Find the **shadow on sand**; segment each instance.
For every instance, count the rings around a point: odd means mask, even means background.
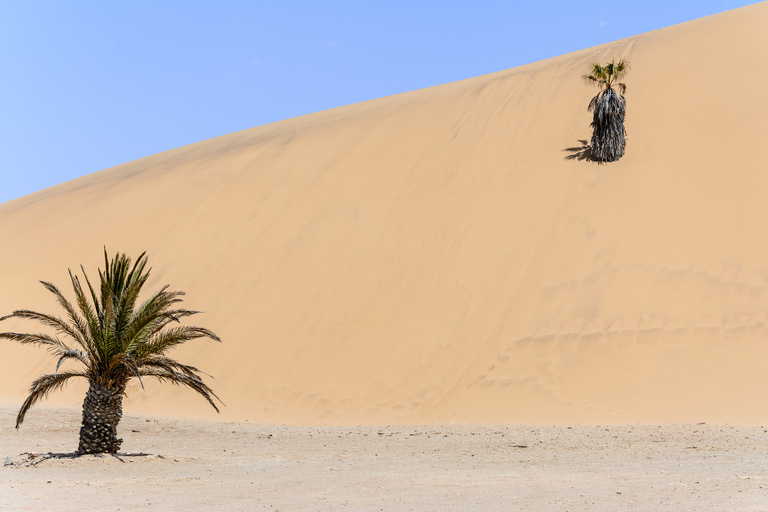
[[[76,459],[82,456],[76,452],[62,453],[54,453],[50,452],[41,454],[33,453],[23,453],[16,457],[7,457],[3,466],[35,466],[48,460]],[[93,457],[113,457],[124,463],[124,458],[141,457],[151,457],[154,455],[147,453],[119,453],[115,454],[94,454]],[[161,455],[156,457],[163,458]]]
[[[580,146],[577,146],[566,148],[562,151],[571,153],[565,157],[566,160],[570,160],[587,161],[598,163],[603,163],[592,157],[591,150],[588,140],[579,140]]]

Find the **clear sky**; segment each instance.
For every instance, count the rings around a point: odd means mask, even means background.
[[[236,131],[321,110],[495,72],[746,5],[755,0],[502,1],[498,0],[263,1],[133,0],[126,2],[103,1],[1,0],[0,13],[0,203],[99,170],[170,149]]]

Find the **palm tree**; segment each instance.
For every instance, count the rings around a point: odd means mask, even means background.
[[[616,161],[625,154],[625,137],[626,133],[624,125],[626,101],[624,95],[627,85],[616,81],[623,79],[630,68],[629,64],[624,58],[618,62],[612,61],[604,66],[593,62],[590,74],[583,76],[584,81],[590,85],[595,85],[601,89],[596,96],[589,102],[588,111],[593,112],[593,121],[590,126],[594,129],[590,147],[592,157],[600,161]],[[621,94],[615,93],[614,86],[620,90]]]
[[[219,412],[214,399],[221,401],[202,380],[197,368],[176,361],[164,355],[168,350],[187,341],[198,338],[221,339],[208,329],[191,326],[170,326],[183,318],[199,312],[175,307],[185,293],[170,291],[164,286],[138,306],[138,296],[152,269],[145,270],[147,262],[146,253],[142,253],[131,268],[131,258],[119,253],[110,261],[104,249],[105,271],[99,269],[100,293],[98,298],[81,264],[91,302],[78,277],[69,272],[76,297],[76,309],[53,284],[41,281],[44,287],[55,295],[57,301],[67,314],[64,318],[28,310],[17,310],[1,319],[15,318],[35,320],[56,331],[56,335],[1,332],[0,338],[46,347],[58,360],[54,374],[44,375],[33,382],[28,395],[17,416],[16,429],[20,426],[30,408],[49,393],[60,388],[71,378],[80,377],[87,379],[89,386],[83,405],[82,426],[77,454],[117,453],[123,440],[117,438],[117,427],[122,415],[122,399],[128,382],[135,376],[143,386],[142,377],[154,377],[162,381],[186,386],[200,394]],[[83,365],[78,371],[58,371],[69,358]]]

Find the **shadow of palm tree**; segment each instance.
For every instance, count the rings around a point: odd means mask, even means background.
[[[577,146],[566,148],[563,151],[571,153],[565,157],[566,160],[570,160],[587,161],[600,163],[599,161],[592,157],[590,145],[587,140],[579,140],[580,146]]]
[[[41,463],[52,459],[56,460],[69,459],[76,459],[83,455],[76,452],[62,453],[56,453],[51,452],[42,454],[32,453],[23,453],[14,458],[10,457],[6,457],[4,466],[36,466]],[[95,454],[93,456],[101,458],[108,456],[114,457],[122,462],[125,462],[124,458],[145,457],[151,457],[152,454],[141,452],[137,453]],[[160,459],[165,457],[158,456]]]

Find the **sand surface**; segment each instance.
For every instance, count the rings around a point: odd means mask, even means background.
[[[66,270],[83,265],[94,276],[104,245],[111,251],[148,252],[154,273],[149,289],[167,284],[187,292],[186,306],[206,312],[194,319],[223,337],[224,343],[194,342],[175,353],[180,360],[197,365],[217,379],[210,383],[226,404],[220,417],[193,393],[170,386],[130,387],[127,412],[298,425],[489,423],[592,424],[650,422],[768,424],[768,200],[765,148],[768,142],[768,3],[762,3],[498,73],[335,109],[231,134],[134,161],[0,205],[0,313],[23,307],[55,313],[57,305],[37,280],[51,281],[68,291]],[[590,119],[586,107],[595,91],[579,80],[592,61],[629,58],[626,157],[603,166],[585,159]],[[6,344],[0,362],[0,400],[19,404],[34,377],[54,370],[55,363],[42,350]],[[51,398],[48,404],[78,407],[84,392],[81,384]],[[3,322],[4,330],[37,330],[37,325]]]
[[[119,426],[125,443],[119,455],[71,457],[80,421],[77,410],[40,409],[17,434],[0,436],[0,503],[3,511],[33,510],[60,511],[99,510],[361,511],[584,511],[768,511],[768,432],[765,428],[709,425],[555,426],[466,425],[314,427],[256,425],[249,422],[210,422],[128,415]],[[15,409],[4,405],[0,410],[0,427],[10,433]]]

